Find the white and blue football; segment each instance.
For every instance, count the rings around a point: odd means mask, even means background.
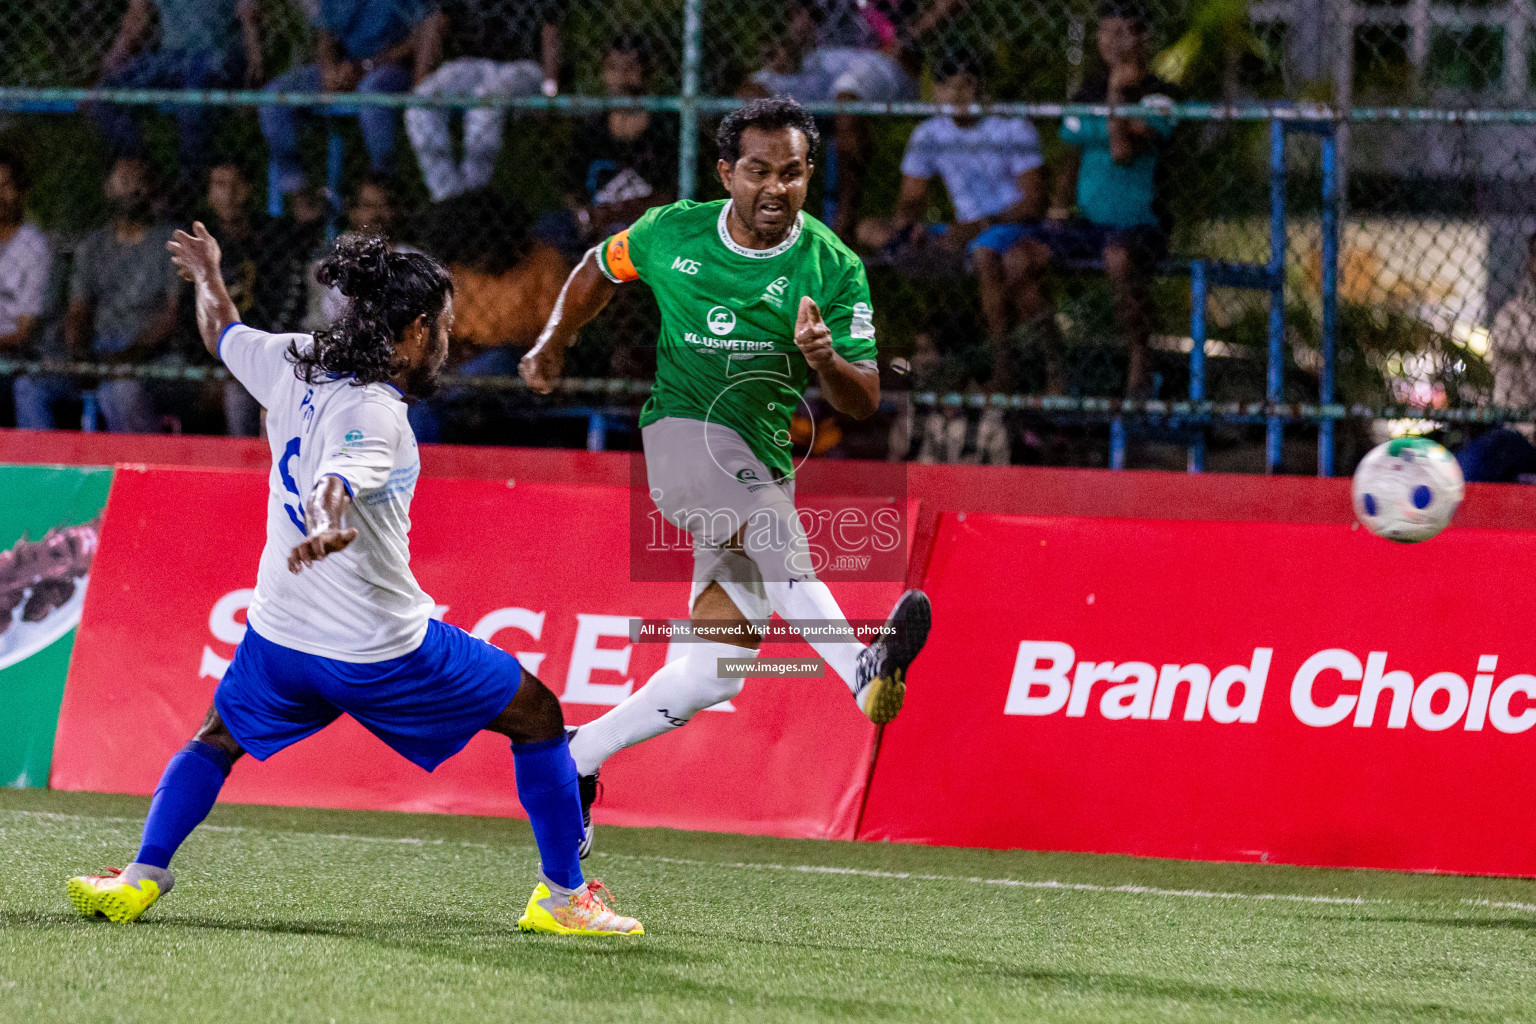
[[[1464,479],[1457,461],[1443,445],[1421,437],[1396,438],[1373,448],[1361,461],[1353,477],[1353,504],[1358,520],[1374,535],[1400,543],[1418,543],[1434,537],[1449,524],[1464,495]]]

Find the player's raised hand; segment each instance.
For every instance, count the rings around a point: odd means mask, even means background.
[[[831,365],[835,358],[831,332],[824,320],[818,305],[810,296],[803,296],[800,303],[794,335],[794,341],[812,368],[819,371]]]
[[[521,358],[519,365],[519,374],[530,389],[540,394],[548,394],[552,392],[562,373],[565,353],[564,347],[547,343],[543,339]]]
[[[290,572],[297,574],[305,567],[321,560],[329,555],[343,550],[355,540],[358,532],[355,528],[323,530],[308,537],[291,551],[288,560]]]
[[[220,273],[221,250],[216,240],[200,221],[194,221],[192,234],[177,229],[166,245],[182,279],[195,283],[218,278]]]

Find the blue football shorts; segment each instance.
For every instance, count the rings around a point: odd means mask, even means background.
[[[459,628],[432,620],[421,645],[412,653],[380,662],[354,663],[303,653],[265,639],[249,627],[215,693],[214,706],[231,735],[259,761],[323,729],[343,713],[349,714],[392,749],[429,772],[460,750],[503,711],[521,686],[522,668],[513,656]]]

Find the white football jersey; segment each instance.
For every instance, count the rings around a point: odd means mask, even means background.
[[[218,344],[221,361],[267,411],[266,429],[272,453],[266,540],[247,623],[266,639],[301,652],[349,662],[376,662],[408,654],[422,643],[434,605],[415,580],[409,565],[409,510],[421,463],[402,394],[390,383],[357,386],[350,377],[312,385],[300,380],[286,354],[295,341],[303,350],[314,344],[311,335],[272,335],[238,323],[228,328]],[[349,547],[293,574],[287,566],[289,553],[305,538],[304,505],[318,481],[330,474],[343,480],[353,500],[344,522],[359,532]]]

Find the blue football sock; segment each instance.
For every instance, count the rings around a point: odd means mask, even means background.
[[[142,844],[135,862],[166,869],[178,848],[195,827],[202,822],[213,806],[232,765],[232,760],[224,750],[210,744],[195,740],[188,743],[169,761],[156,789],[144,827]]]
[[[567,889],[578,889],[584,882],[578,851],[584,832],[576,767],[569,751],[567,737],[563,734],[555,738],[537,743],[512,745],[518,796],[529,817],[540,856],[543,873],[550,881]]]

